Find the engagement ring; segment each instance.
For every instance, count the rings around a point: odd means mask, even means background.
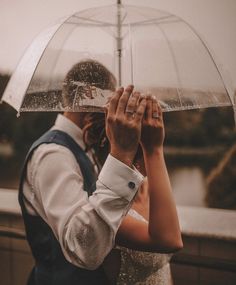
[[[156,119],[160,118],[159,114],[156,112],[154,112],[152,116],[152,117]]]
[[[133,109],[130,109],[128,108],[124,111],[127,113],[133,115],[135,113]]]

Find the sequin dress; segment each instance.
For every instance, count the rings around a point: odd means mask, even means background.
[[[138,251],[119,246],[116,248],[120,250],[121,258],[121,266],[117,281],[117,285],[172,285],[170,267],[169,262],[172,254],[166,254],[154,253]],[[147,222],[142,216],[135,211],[136,210],[131,209],[128,214],[137,219]]]

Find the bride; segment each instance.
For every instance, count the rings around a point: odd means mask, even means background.
[[[135,166],[145,177],[144,182],[135,199],[131,208],[121,224],[116,237],[116,246],[110,253],[105,260],[103,266],[109,280],[110,284],[125,285],[168,285],[172,284],[170,268],[169,262],[173,252],[177,251],[183,247],[176,208],[173,196],[168,174],[165,163],[163,151],[164,131],[164,126],[161,108],[156,99],[148,95],[145,117],[143,121],[140,147],[136,155]],[[99,155],[106,155],[107,151],[104,151],[106,143],[104,136],[102,142],[98,148]],[[95,113],[89,124],[89,129],[96,124],[96,130],[99,130]]]

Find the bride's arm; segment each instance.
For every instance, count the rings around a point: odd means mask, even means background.
[[[168,174],[165,163],[163,151],[164,131],[164,127],[161,109],[159,105],[155,99],[149,98],[147,101],[147,105],[146,116],[143,123],[141,144],[143,152],[148,183],[147,185],[150,197],[149,208],[149,221],[147,224],[128,215],[125,217],[118,231],[116,240],[118,244],[131,248],[139,250],[162,252],[172,252],[181,249],[183,246],[177,213]],[[155,118],[157,113],[159,118]]]

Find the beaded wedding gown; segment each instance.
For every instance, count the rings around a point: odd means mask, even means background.
[[[116,249],[120,250],[121,261],[121,265],[119,274],[117,280],[117,285],[172,285],[170,266],[169,262],[172,254],[166,254],[154,253],[138,251],[130,249],[123,247],[117,246]],[[134,218],[140,220],[147,222],[141,215],[131,208],[128,214]]]

